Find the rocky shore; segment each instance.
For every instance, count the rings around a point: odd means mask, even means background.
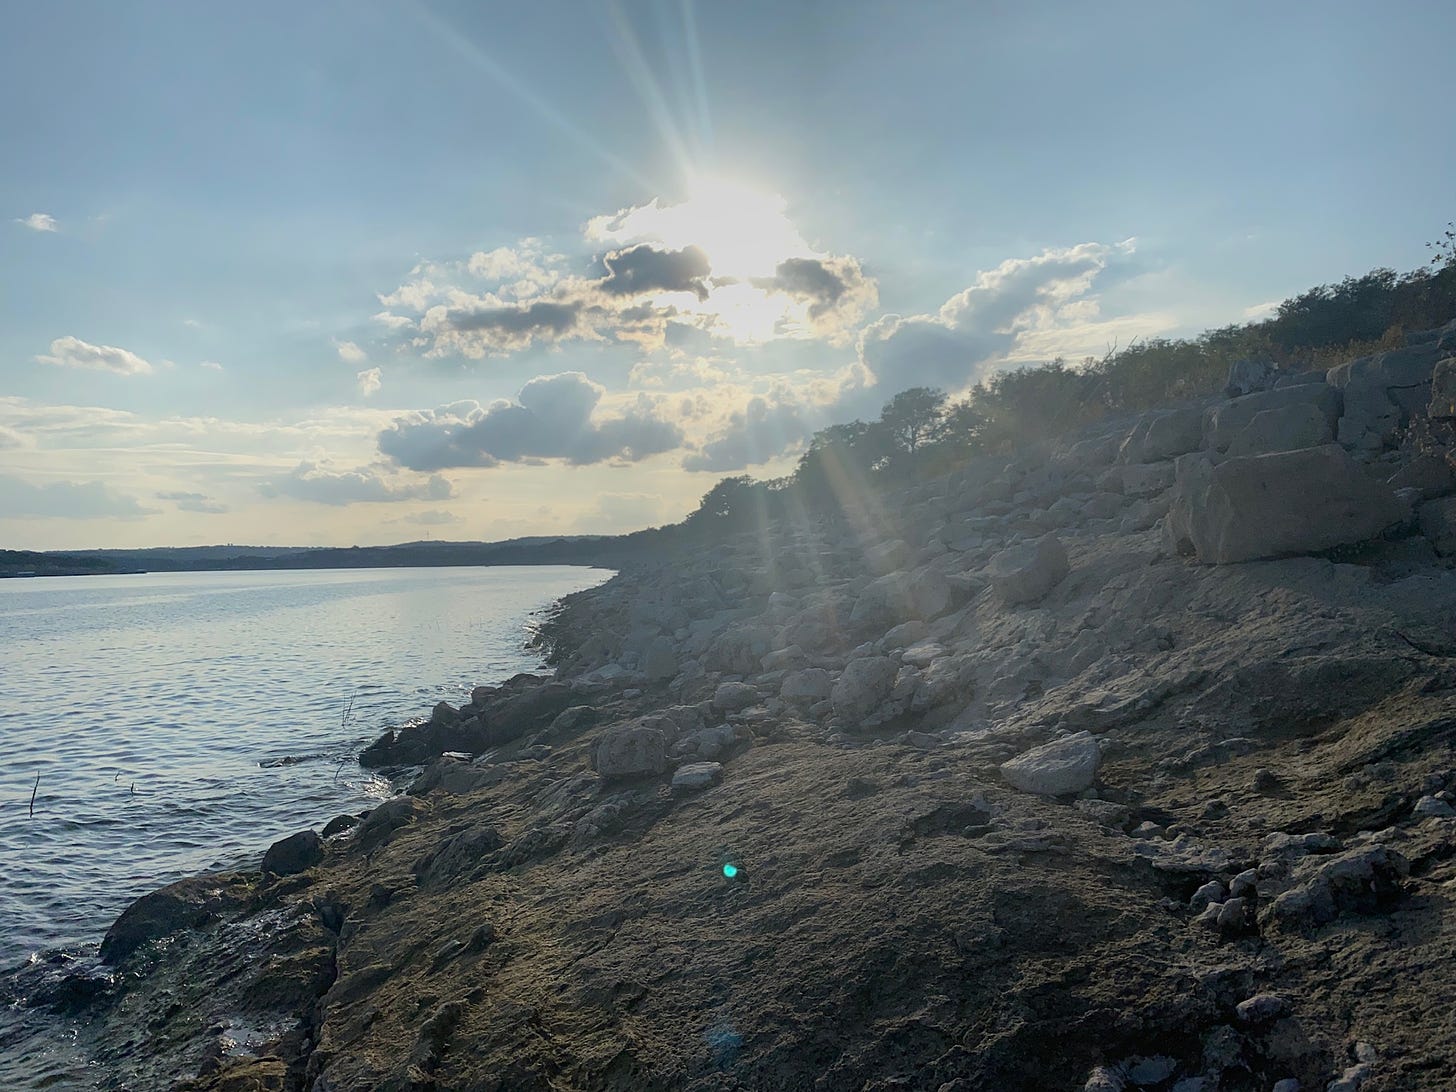
[[[1456,323],[1323,373],[1285,374],[1253,364],[1235,367],[1226,396],[1098,426],[1055,446],[972,463],[944,478],[893,489],[854,488],[847,521],[793,520],[625,570],[606,585],[568,598],[541,629],[554,673],[519,676],[369,745],[365,765],[421,768],[395,800],[273,845],[256,871],[195,877],[138,900],[106,934],[100,969],[49,969],[22,985],[28,1001],[80,1014],[97,1033],[104,1087],[200,1089],[762,1090],[1037,1090],[1198,1092],[1456,1089]]]

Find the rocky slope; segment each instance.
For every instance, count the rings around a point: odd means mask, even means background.
[[[109,1087],[213,1089],[722,1089],[1386,1090],[1456,1089],[1456,572],[1456,475],[1456,324],[1312,377],[1236,368],[1229,397],[1109,424],[1054,449],[983,463],[906,491],[854,490],[850,523],[770,526],[668,564],[641,567],[567,601],[546,628],[556,674],[519,677],[371,745],[367,764],[425,767],[397,800],[274,846],[258,872],[200,877],[139,900],[107,934],[104,970],[50,972],[23,986],[31,1001],[79,1010],[100,1033],[97,1063]]]

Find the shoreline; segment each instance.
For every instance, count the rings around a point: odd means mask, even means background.
[[[1119,1089],[1420,1088],[1456,1080],[1456,1009],[1444,1005],[1456,933],[1456,736],[1448,705],[1456,686],[1456,575],[1441,513],[1456,490],[1452,469],[1359,408],[1393,362],[1374,358],[1314,384],[1308,378],[1089,430],[1055,450],[1024,453],[862,498],[861,523],[808,519],[643,562],[564,600],[540,630],[554,673],[518,676],[369,744],[360,764],[425,767],[400,797],[274,844],[256,871],[194,877],[139,899],[107,932],[104,975],[60,977],[51,996],[99,1029],[101,1062],[139,1082],[193,1089],[930,1089]],[[1301,423],[1318,425],[1310,444],[1278,447]]]

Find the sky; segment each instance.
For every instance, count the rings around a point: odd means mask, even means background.
[[[1002,368],[1103,354],[1136,338],[1184,335],[1262,315],[1296,292],[1378,267],[1414,269],[1456,211],[1449,103],[1456,101],[1456,7],[1446,3],[1140,3],[556,2],[507,5],[422,0],[223,4],[9,1],[0,42],[0,548],[43,549],[231,543],[339,545],[626,531],[681,519],[722,476],[786,474],[815,429],[876,412],[899,389],[928,384],[955,394]]]

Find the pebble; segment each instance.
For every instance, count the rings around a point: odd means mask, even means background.
[[[1222,883],[1216,880],[1211,880],[1198,888],[1191,897],[1189,905],[1195,911],[1202,911],[1213,903],[1222,903],[1227,893]]]
[[[672,778],[671,786],[674,791],[688,791],[707,788],[721,780],[723,768],[720,762],[698,762],[685,764],[677,769]]]
[[[1257,869],[1251,868],[1236,875],[1230,883],[1230,892],[1234,897],[1248,898],[1253,896],[1256,892],[1258,873]]]
[[[1276,1082],[1272,1087],[1271,1092],[1300,1092],[1301,1085],[1297,1078],[1285,1078]]]

